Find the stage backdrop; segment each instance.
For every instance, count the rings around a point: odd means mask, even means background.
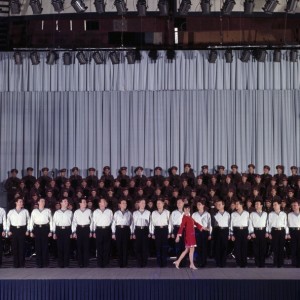
[[[218,164],[222,164],[229,168],[232,163],[237,163],[242,171],[246,170],[247,164],[251,162],[257,165],[257,172],[261,172],[263,164],[270,164],[273,173],[276,164],[293,165],[300,165],[300,91],[296,90],[270,91],[254,90],[235,91],[228,90],[200,91],[146,91],[78,92],[0,92],[0,162],[1,180],[5,179],[10,168],[15,167],[22,169],[31,166],[37,170],[45,166],[56,168],[77,166],[82,169],[93,166],[100,170],[105,165],[111,165],[114,176],[119,167],[124,165],[129,167],[140,165],[150,168],[160,165],[165,169],[173,165],[179,166],[182,172],[184,162],[190,162],[198,173],[202,164],[208,164],[211,169]]]

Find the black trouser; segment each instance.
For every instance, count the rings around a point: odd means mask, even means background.
[[[265,261],[267,245],[267,241],[265,236],[266,234],[266,230],[265,228],[263,229],[254,229],[255,238],[253,240],[253,248],[255,261],[255,265],[258,267],[264,267],[265,265]]]
[[[274,256],[273,262],[274,266],[278,267],[282,267],[284,263],[284,254],[285,236],[286,234],[284,229],[280,230],[272,229],[271,233],[272,237],[272,245]]]
[[[58,266],[61,267],[67,267],[69,266],[70,252],[70,243],[71,227],[69,226],[62,228],[64,227],[60,227],[56,227],[57,242],[58,262]]]
[[[96,227],[96,239],[97,259],[97,263],[98,267],[106,267],[109,263],[110,250],[112,234],[111,227],[109,226],[104,228],[100,227]]]
[[[207,231],[201,231],[198,229],[196,229],[196,233],[197,251],[197,261],[198,267],[203,267],[205,266],[207,262],[208,244],[208,240],[209,232]]]
[[[168,266],[167,265],[168,243],[168,226],[164,226],[166,227],[155,227],[154,232],[156,249],[157,263],[160,268]]]
[[[135,227],[135,231],[134,233],[136,238],[135,241],[135,253],[137,258],[138,266],[141,267],[145,267],[147,266],[149,251],[148,252],[149,244],[149,237],[148,239],[149,232],[149,228],[147,227]]]
[[[2,236],[3,228],[3,224],[0,224],[0,236],[1,234],[0,239],[0,267],[2,264],[3,248]]]
[[[180,238],[178,243],[175,242],[175,254],[177,258],[178,259],[183,251],[185,250],[185,231],[183,231],[181,238]],[[180,226],[174,226],[173,230],[173,234],[175,238],[176,239]],[[180,264],[180,267],[185,267],[186,263],[186,255],[182,260]]]
[[[77,246],[77,253],[78,265],[81,267],[87,267],[89,263],[89,256],[90,236],[90,225],[83,227],[79,225],[77,225],[76,232],[77,238],[76,242]]]
[[[128,263],[129,242],[130,240],[130,227],[128,226],[120,227],[122,226],[116,226],[116,232],[115,232],[117,247],[118,255],[119,267],[122,268],[127,267]]]
[[[226,265],[227,254],[228,240],[229,232],[229,228],[225,228],[215,227],[213,230],[213,236],[214,244],[213,242],[214,248],[214,253],[217,267],[225,267]]]
[[[291,243],[291,249],[292,265],[296,267],[300,267],[300,230],[296,230],[290,229]]]
[[[26,226],[21,226],[18,228],[14,226],[10,226],[10,230],[12,233],[12,246],[13,258],[14,266],[15,268],[24,267],[25,265],[25,246],[26,230]]]
[[[234,252],[236,260],[237,265],[241,267],[245,267],[247,264],[247,256],[248,244],[248,240],[247,238],[249,234],[247,228],[242,229],[236,228],[235,229],[234,227],[233,232],[235,238],[234,247]]]
[[[35,239],[35,240],[36,262],[38,267],[47,267],[49,263],[49,259],[48,240],[48,235],[50,231],[50,229],[49,224],[45,225],[35,225],[33,231]]]

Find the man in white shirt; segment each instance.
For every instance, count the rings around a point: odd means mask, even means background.
[[[295,267],[299,268],[300,266],[300,220],[299,201],[295,198],[291,204],[292,210],[293,211],[288,214],[289,237],[291,240],[291,251],[292,265]]]
[[[59,267],[64,268],[69,266],[70,250],[70,246],[72,235],[71,227],[73,214],[71,210],[68,210],[69,203],[67,198],[62,198],[60,202],[61,208],[54,213],[53,220],[53,238],[57,240],[58,264]]]
[[[6,223],[6,214],[5,210],[1,207],[0,208],[0,267],[2,264],[3,248],[2,237],[5,237]]]
[[[16,268],[23,268],[25,265],[25,239],[29,234],[27,230],[29,221],[29,214],[27,210],[23,208],[24,203],[22,198],[18,197],[15,201],[16,208],[9,211],[7,218],[7,225],[6,229],[8,236],[12,236],[12,246],[14,266]]]
[[[118,255],[119,267],[122,268],[127,267],[128,263],[128,254],[129,242],[132,237],[133,230],[132,221],[132,216],[131,212],[127,208],[127,201],[121,198],[119,201],[119,207],[120,209],[116,211],[113,218],[112,227],[112,239],[116,240]]]
[[[38,201],[38,207],[32,211],[30,220],[29,225],[29,231],[31,232],[30,236],[35,239],[36,260],[38,268],[48,267],[49,263],[49,255],[48,242],[48,238],[52,236],[52,215],[50,209],[45,208],[45,199],[41,197]]]
[[[177,209],[172,212],[171,214],[170,223],[171,221],[172,234],[171,236],[174,240],[176,237],[181,224],[183,215],[184,215],[183,206],[184,208],[184,202],[182,198],[181,197],[177,199]],[[177,244],[175,241],[175,252],[177,259],[179,258],[181,254],[185,249],[185,239],[183,235],[183,239],[182,237]],[[184,267],[186,263],[186,257],[180,262],[180,267]]]
[[[205,210],[205,205],[206,199],[202,198],[197,201],[197,212],[193,213],[192,217],[195,221],[203,226],[206,230],[201,231],[197,228],[195,229],[197,246],[197,261],[198,267],[202,268],[206,266],[207,262],[208,244],[208,240],[212,239],[211,238],[212,229],[211,224],[211,215],[206,211]]]
[[[110,249],[111,247],[112,231],[111,227],[113,219],[113,214],[111,210],[107,208],[107,203],[106,199],[102,197],[98,201],[99,208],[94,211],[92,219],[93,227],[93,236],[96,240],[97,258],[97,263],[98,267],[106,268],[109,263]]]
[[[285,240],[288,237],[289,231],[287,224],[287,216],[285,212],[281,211],[280,200],[274,199],[273,204],[273,211],[269,213],[267,227],[267,231],[269,235],[269,239],[271,239],[274,255],[273,262],[274,266],[279,268],[283,266],[284,260],[284,252]]]
[[[249,213],[243,209],[243,204],[241,200],[236,200],[235,203],[236,210],[231,215],[230,230],[232,241],[234,241],[234,251],[236,258],[236,262],[238,266],[242,268],[246,267],[247,263],[247,259],[248,239],[252,238],[250,237],[248,229],[249,225]]]
[[[150,215],[150,211],[145,209],[146,205],[145,199],[140,199],[138,202],[139,209],[133,213],[133,234],[134,232],[133,238],[135,241],[135,253],[137,258],[138,266],[142,268],[147,266],[149,249],[149,231]]]
[[[162,268],[167,266],[168,244],[168,240],[170,237],[171,231],[170,216],[170,212],[164,208],[164,202],[163,198],[157,198],[156,204],[157,210],[153,211],[151,215],[150,224],[150,232],[152,237],[155,241],[157,261],[158,266]]]
[[[77,249],[78,264],[80,268],[88,267],[89,261],[89,251],[90,239],[92,236],[92,224],[91,220],[92,218],[92,214],[91,210],[87,206],[87,202],[85,198],[81,198],[78,203],[79,203],[80,208],[75,211],[73,217],[72,224],[72,228],[73,238],[76,239]]]
[[[225,206],[225,202],[220,199],[216,199],[215,206],[218,212],[212,217],[213,231],[212,233],[213,241],[214,254],[215,258],[217,267],[221,267],[222,268],[226,266],[226,265],[228,242],[230,239],[229,231],[230,219],[230,214],[224,210]]]
[[[261,198],[257,197],[254,201],[255,211],[250,214],[249,227],[249,233],[253,241],[253,248],[255,261],[255,265],[260,268],[265,267],[265,261],[267,246],[267,240],[268,235],[266,232],[268,214],[262,210],[263,208],[263,203]]]

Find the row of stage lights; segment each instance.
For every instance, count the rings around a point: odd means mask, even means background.
[[[278,0],[266,0],[265,5],[261,8],[264,12],[269,14],[273,13],[276,7],[279,3]],[[71,5],[78,14],[86,11],[88,7],[85,4],[84,0],[72,0]],[[229,15],[232,11],[236,3],[235,0],[224,0],[221,12],[225,15]],[[169,13],[169,0],[158,0],[158,8],[161,16],[167,16]],[[127,13],[128,9],[125,0],[115,0],[114,4],[119,15],[123,15]],[[187,15],[191,7],[191,0],[181,0],[178,12],[181,15]],[[146,0],[137,0],[136,8],[139,16],[145,16],[148,8]],[[41,14],[43,10],[41,0],[30,0],[29,5],[31,6],[33,14]],[[21,10],[21,0],[10,0],[10,10],[12,14],[20,14]],[[252,14],[255,6],[255,0],[244,0],[244,10],[245,14]],[[288,13],[295,13],[297,6],[299,0],[288,0],[285,11]],[[209,14],[211,11],[211,0],[201,0],[200,4],[203,14]],[[95,0],[94,4],[97,12],[100,13],[105,13],[106,0]],[[64,9],[64,0],[51,0],[53,7],[56,12],[62,12]]]
[[[96,51],[92,52],[78,51],[75,56],[81,65],[85,65],[94,60],[95,64],[105,64],[108,58],[113,65],[119,64],[123,59],[122,52],[118,51]],[[263,49],[257,49],[253,50],[245,49],[241,52],[240,60],[245,63],[249,61],[252,55],[253,58],[259,62],[265,62],[268,52]],[[142,58],[141,54],[139,50],[128,50],[125,55],[128,64],[133,64],[136,62],[140,62]],[[46,64],[50,65],[54,65],[59,58],[59,54],[55,50],[51,50],[47,53],[46,60]],[[64,65],[72,65],[74,62],[74,55],[70,52],[64,52],[62,57]],[[36,65],[40,64],[40,54],[36,51],[32,51],[29,55],[32,65]],[[292,48],[286,56],[290,62],[297,62],[298,58],[298,51]],[[208,57],[208,63],[215,63],[218,57],[218,53],[217,50],[210,50]],[[23,56],[20,51],[16,51],[14,54],[15,65],[22,65],[23,61]],[[283,56],[280,49],[273,50],[273,62],[280,62]],[[225,52],[224,57],[226,63],[233,63],[233,54],[231,49],[227,49]],[[151,50],[148,52],[148,56],[153,63],[159,58],[159,54],[157,50]],[[171,62],[176,58],[176,52],[173,50],[166,50],[166,59]]]

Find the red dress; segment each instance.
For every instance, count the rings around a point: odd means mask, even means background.
[[[202,226],[198,223],[190,216],[184,215],[178,232],[179,235],[182,235],[183,230],[185,229],[185,247],[196,247],[195,228],[196,226],[200,231],[202,228]]]

